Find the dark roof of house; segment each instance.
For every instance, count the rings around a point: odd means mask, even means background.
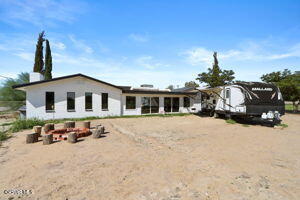
[[[111,84],[97,79],[91,77],[83,74],[78,73],[78,74],[69,75],[67,76],[63,76],[55,78],[48,80],[37,81],[23,84],[16,85],[12,86],[14,89],[23,87],[28,86],[29,86],[45,83],[51,82],[59,80],[68,79],[68,78],[81,77],[89,79],[97,82],[111,86],[122,90],[122,87]]]
[[[180,88],[176,88],[171,91],[173,92],[184,92],[191,91],[195,90],[195,87],[184,87]]]
[[[130,90],[122,90],[123,93],[140,94],[162,94],[179,95],[192,95],[196,93],[194,92],[185,92],[169,91],[153,90],[147,90],[137,89],[134,89]]]
[[[123,90],[130,90],[131,88],[131,86],[117,86],[119,87]]]

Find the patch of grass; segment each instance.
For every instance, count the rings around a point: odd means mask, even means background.
[[[34,118],[30,119],[19,119],[11,123],[12,126],[11,127],[9,130],[12,132],[17,132],[22,130],[34,128],[32,127],[37,126],[43,126],[47,123],[52,123],[56,124],[58,123],[62,123],[66,121],[84,121],[88,120],[105,119],[124,118],[135,118],[154,117],[168,117],[183,116],[192,115],[189,113],[176,113],[172,114],[157,114],[141,115],[137,115],[119,116],[115,116],[99,117],[95,117],[75,118],[58,119],[48,120],[42,120]]]
[[[238,123],[234,120],[232,119],[228,119],[227,118],[226,123],[231,124],[235,124]]]
[[[13,122],[7,122],[0,125],[1,126],[8,126],[13,124]]]
[[[292,111],[293,111],[293,105],[291,104],[285,104],[285,110]]]
[[[0,131],[0,142],[5,140],[11,137],[9,133],[6,131]]]
[[[42,126],[46,124],[47,123],[43,120],[38,119],[34,118],[30,119],[19,119],[13,122],[11,128],[9,130],[12,132],[16,132],[26,129],[30,129],[34,127],[35,126]]]
[[[243,127],[250,127],[250,125],[246,124],[242,124]]]
[[[287,124],[281,123],[282,124],[277,124],[277,126],[280,126],[284,128],[287,128],[289,126]]]

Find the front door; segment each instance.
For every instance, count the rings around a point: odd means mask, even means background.
[[[149,114],[150,112],[150,104],[151,106],[150,101],[150,97],[142,97],[141,100],[142,101],[141,112],[143,114]]]
[[[172,100],[172,112],[179,112],[179,97],[173,97]]]

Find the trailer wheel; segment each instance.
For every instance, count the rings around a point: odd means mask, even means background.
[[[225,114],[225,119],[231,119],[233,117],[229,114]]]

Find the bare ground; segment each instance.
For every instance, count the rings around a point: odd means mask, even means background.
[[[136,200],[219,199],[273,199],[300,199],[300,116],[288,114],[283,117],[285,123],[289,126],[283,130],[253,125],[246,127],[239,124],[226,124],[223,119],[204,118],[193,116],[160,118],[162,117],[94,120],[92,124],[103,124],[108,132],[103,138],[95,139],[88,137],[75,144],[69,144],[64,141],[45,146],[40,143],[25,145],[25,134],[31,131],[26,131],[18,133],[11,139],[4,143],[0,150],[0,199],[18,198],[18,195],[5,195],[2,190],[15,189],[31,189],[34,194],[26,195],[20,195],[21,199],[60,199],[79,200],[84,199],[91,200],[112,200],[121,199]]]

